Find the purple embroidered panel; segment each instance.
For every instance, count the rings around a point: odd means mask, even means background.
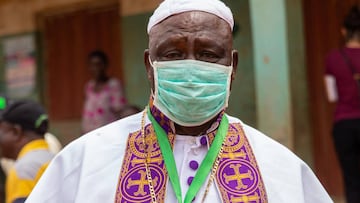
[[[175,133],[172,126],[173,125],[171,120],[163,114],[153,105],[152,106],[152,101],[150,104],[150,108],[151,114],[152,114],[154,118],[164,130],[167,134],[171,134],[169,133],[175,134]]]
[[[144,152],[144,144],[140,130],[129,135],[127,146],[121,171],[115,198],[116,203],[142,202],[146,203],[151,202],[151,198],[146,174],[145,161],[146,154]],[[153,180],[153,184],[158,202],[164,202],[167,179],[167,173],[154,130],[151,124],[148,124],[145,128],[147,150],[150,152],[150,157],[149,166]],[[169,140],[172,145],[175,136],[169,136]]]
[[[245,203],[267,203],[267,198],[265,189],[257,163],[248,141],[243,131],[240,123],[229,124],[229,128],[224,147],[224,149],[221,160],[219,164],[216,176],[216,181],[224,203],[236,202]],[[208,136],[211,144],[215,134],[213,133]]]
[[[229,124],[228,133],[226,139],[223,153],[221,158],[216,176],[216,182],[224,203],[236,202],[243,203],[267,203],[267,198],[265,188],[253,153],[240,123]],[[127,142],[127,146],[117,188],[115,200],[116,203],[145,202],[151,202],[151,198],[146,174],[144,146],[142,135],[140,130],[130,134]],[[150,153],[150,168],[156,195],[158,202],[163,203],[165,198],[168,175],[154,130],[150,123],[145,127],[146,141],[147,148]],[[169,140],[172,146],[174,142],[174,132],[173,123],[152,104],[152,100],[150,97],[150,110],[155,119],[168,134]],[[219,114],[217,118],[207,131],[208,137],[211,145],[224,112],[224,111]]]

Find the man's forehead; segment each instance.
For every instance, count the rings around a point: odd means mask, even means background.
[[[151,55],[157,53],[158,50],[165,50],[171,47],[177,47],[184,50],[184,46],[188,46],[188,43],[193,43],[194,46],[190,46],[187,48],[202,47],[208,47],[217,48],[228,50],[232,48],[232,32],[229,25],[222,19],[212,14],[199,11],[191,11],[174,15],[166,19],[154,27],[149,34],[149,49]]]
[[[173,41],[173,43],[185,40],[186,42],[188,39],[188,37],[192,36],[191,38],[204,41],[212,41],[216,40],[219,44],[230,42],[232,42],[232,32],[229,25],[222,19],[214,15],[205,12],[197,11],[191,11],[174,15],[169,17],[160,23],[153,27],[149,35],[149,48],[154,48],[154,46],[159,46],[162,42],[166,42]]]
[[[166,19],[154,26],[152,30],[151,30],[149,34],[153,32],[153,30],[158,30],[158,28],[161,28],[166,30],[175,31],[172,29],[177,28],[181,31],[187,31],[188,29],[203,30],[209,29],[215,32],[218,30],[212,30],[220,28],[229,30],[231,33],[231,29],[229,25],[222,19],[215,15],[209,13],[198,11],[188,11],[190,12],[186,12],[170,16]]]
[[[147,30],[149,34],[151,29],[158,24],[168,18],[177,14],[193,11],[200,11],[212,14],[217,16],[222,19],[229,24],[230,29],[232,30],[234,23],[233,16],[231,11],[222,1],[218,0],[164,0],[154,12],[152,16],[150,17]]]

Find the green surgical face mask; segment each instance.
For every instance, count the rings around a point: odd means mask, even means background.
[[[231,77],[233,66],[227,66],[195,60],[182,60],[153,62],[149,59],[154,71],[155,92],[154,93],[154,105],[165,115],[170,119],[179,125],[188,127],[201,125],[207,122],[213,118],[224,109],[228,106],[228,102],[230,91]]]

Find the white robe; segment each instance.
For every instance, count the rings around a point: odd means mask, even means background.
[[[141,129],[141,112],[113,123],[84,135],[70,144],[54,158],[26,202],[31,203],[69,203],[73,202],[84,203],[109,203],[114,202],[120,172],[127,143],[127,136],[131,133]],[[239,119],[228,116],[230,123],[242,123],[244,131],[254,154],[265,186],[268,203],[328,203],[333,202],[309,167],[289,150],[258,131],[244,124]],[[198,148],[198,138],[190,138],[188,142],[185,136],[177,136],[174,147],[175,159],[179,175],[183,197],[188,187],[187,178],[195,173],[185,164],[192,160],[201,161],[207,152]],[[213,184],[205,201],[209,203],[221,202],[220,195],[216,184]],[[176,202],[176,198],[173,192],[171,185],[168,180],[165,202]],[[197,196],[202,197],[206,186],[202,186]],[[194,202],[201,202],[201,198],[196,198]],[[147,119],[146,124],[151,122]]]

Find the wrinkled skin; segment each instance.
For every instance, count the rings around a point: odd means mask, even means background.
[[[154,90],[154,80],[153,69],[149,61],[149,57],[153,61],[167,61],[189,59],[197,60],[229,66],[232,64],[233,68],[232,80],[234,79],[238,61],[238,54],[236,50],[233,50],[232,41],[232,33],[228,23],[215,15],[199,11],[190,11],[171,16],[152,28],[149,34],[149,49],[144,52],[144,60],[147,71],[147,76],[151,86],[152,90]],[[190,135],[198,135],[205,132],[213,122],[216,117],[214,119],[200,126],[192,127],[187,127],[175,125],[177,134]]]

